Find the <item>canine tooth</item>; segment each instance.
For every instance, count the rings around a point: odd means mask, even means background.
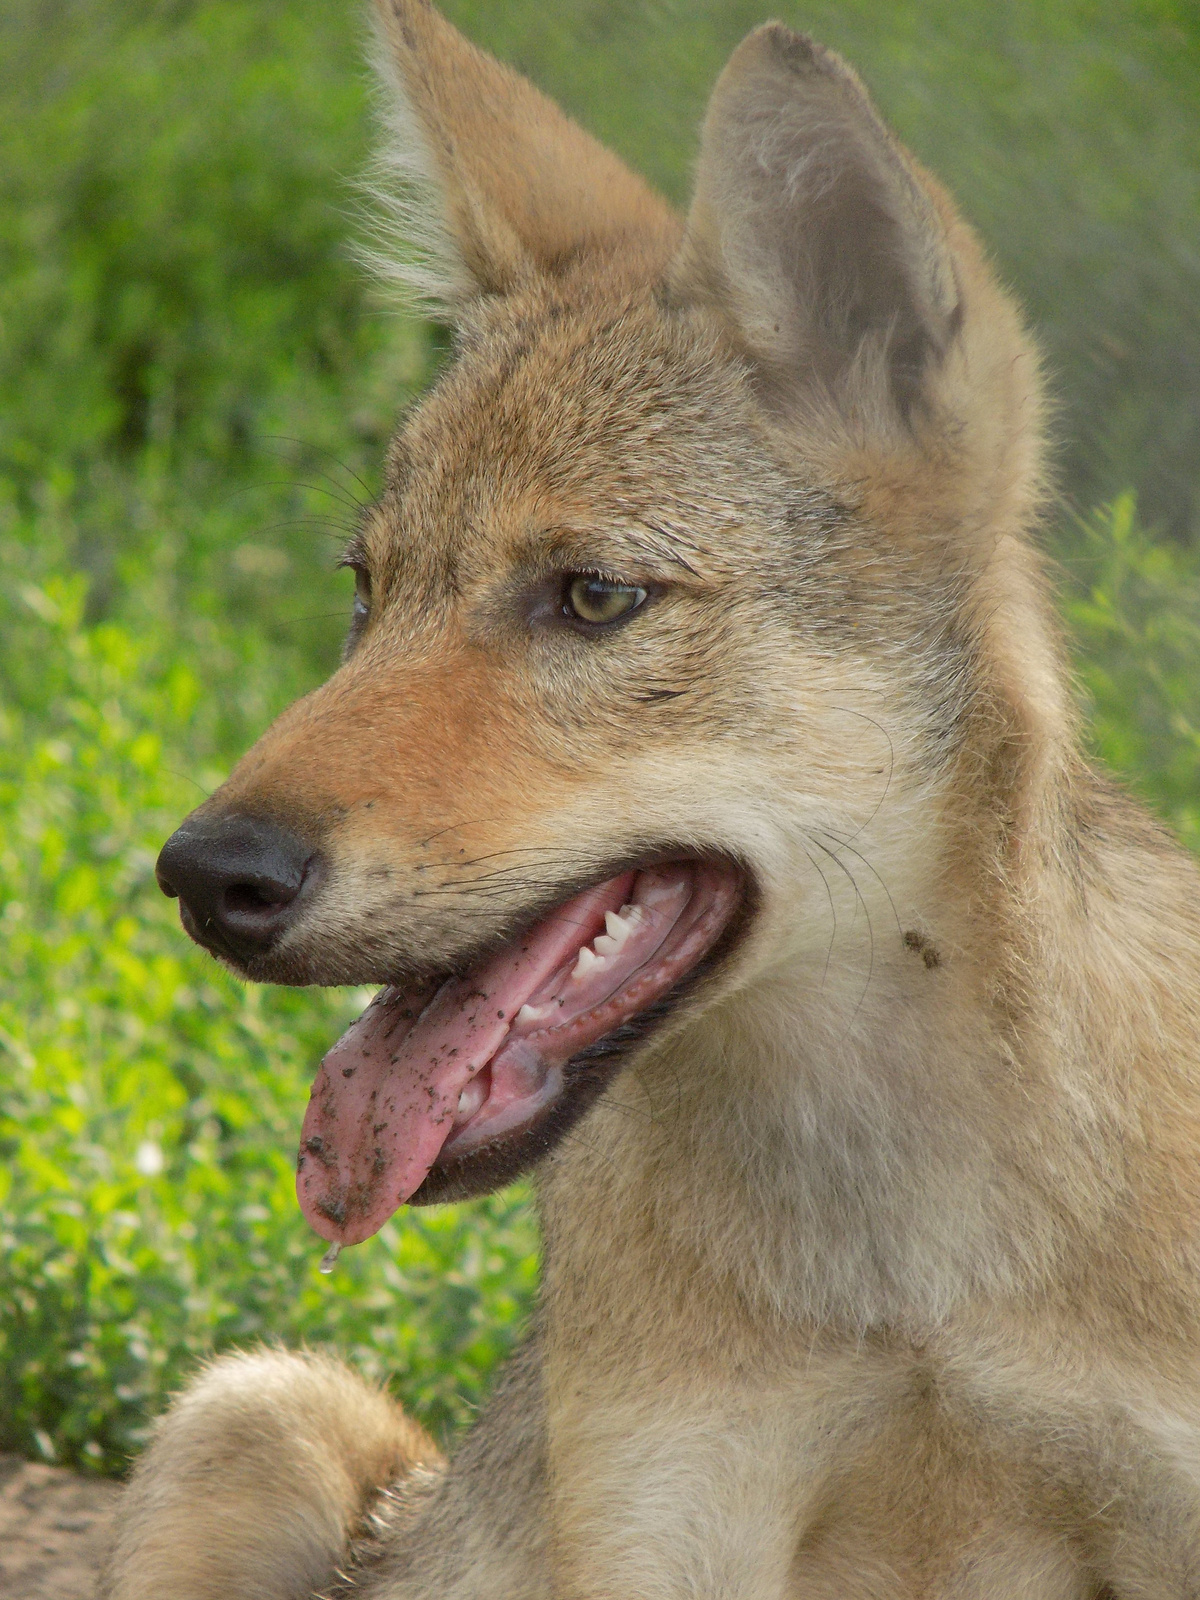
[[[582,946],[579,951],[576,964],[572,973],[572,978],[580,978],[602,962],[602,957],[598,955],[588,946]]]
[[[633,931],[636,924],[641,918],[637,907],[626,905],[619,913],[607,912],[605,917],[607,933],[607,937],[614,941],[615,948],[619,949]]]
[[[536,1006],[526,1003],[520,1008],[513,1021],[527,1024],[542,1020],[552,1008],[548,1006]]]

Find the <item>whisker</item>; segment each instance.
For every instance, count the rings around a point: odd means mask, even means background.
[[[274,626],[285,628],[323,620],[344,620],[346,614],[340,610],[332,613],[315,614],[297,617],[278,619]]]
[[[329,516],[313,516],[285,518],[266,524],[258,526],[255,530],[256,535],[261,536],[282,530],[309,527],[342,541],[352,536],[356,530],[356,524],[348,522],[340,522]]]
[[[242,485],[223,496],[220,503],[227,504],[248,494],[270,489],[288,488],[305,490],[312,493],[324,495],[331,499],[341,503],[344,508],[352,513],[356,527],[367,507],[347,492],[336,492],[327,486],[296,479],[279,478],[262,480]]]
[[[849,1036],[865,1001],[873,973],[875,958],[875,945],[872,920],[869,907],[853,874],[837,854],[826,846],[813,834],[809,832],[808,836],[812,843],[832,860],[848,879],[863,910],[868,930],[869,952],[868,970],[861,994],[849,1023],[843,1035],[843,1039]]]
[[[329,449],[314,442],[277,434],[264,434],[259,436],[264,440],[274,440],[294,444],[303,449],[322,454],[331,460],[359,484],[367,498],[363,503],[364,507],[374,499],[374,492],[362,477],[339,456]]]
[[[850,837],[857,838],[876,818],[889,793],[895,769],[895,749],[893,741],[886,727],[874,717],[850,707],[841,705],[831,708],[865,721],[877,729],[883,736],[888,746],[889,760],[887,777],[880,797],[870,814],[859,826]]]
[[[598,1156],[615,1172],[619,1170],[613,1157],[604,1152],[602,1148],[594,1142],[583,1137],[577,1127],[571,1127],[562,1136],[563,1143],[569,1140],[578,1143],[593,1154]]]
[[[823,882],[829,902],[832,922],[831,934],[826,954],[820,989],[824,991],[837,933],[837,918],[836,907],[829,882],[816,858],[805,848],[806,855]]]
[[[206,799],[210,797],[213,791],[209,790],[191,775],[169,767],[164,767],[163,770],[197,788]]]
[[[831,830],[822,830],[825,836],[834,840],[838,847],[849,850],[871,873],[887,897],[899,933],[903,934],[903,926],[889,889],[877,870],[867,857],[850,843]],[[851,838],[858,837],[856,832]]]
[[[485,818],[455,822],[419,841],[418,846],[423,847],[450,832],[474,826],[486,826],[497,819],[491,818]]]

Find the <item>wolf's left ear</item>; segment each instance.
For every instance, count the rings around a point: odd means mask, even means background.
[[[384,154],[409,193],[398,207],[399,233],[418,245],[420,259],[381,268],[428,298],[450,306],[481,293],[504,293],[533,271],[556,275],[590,253],[604,253],[616,271],[652,279],[661,275],[679,243],[678,217],[654,191],[520,75],[473,46],[425,0],[376,0],[384,77],[389,79],[392,148]]]
[[[713,92],[705,122],[695,195],[683,248],[672,272],[675,294],[712,305],[722,314],[760,373],[768,394],[781,404],[828,398],[866,424],[907,416],[919,398],[928,372],[944,355],[960,322],[959,292],[943,222],[912,161],[883,124],[854,73],[833,53],[776,22],[758,28],[736,49]]]

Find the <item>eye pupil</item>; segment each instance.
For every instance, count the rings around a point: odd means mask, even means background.
[[[583,574],[572,577],[567,583],[564,608],[567,614],[579,620],[598,625],[615,621],[631,612],[645,600],[647,591],[635,585],[620,583],[593,575]]]

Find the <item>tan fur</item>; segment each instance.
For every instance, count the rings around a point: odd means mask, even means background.
[[[729,958],[670,1018],[538,1174],[547,1255],[538,1328],[444,1473],[416,1432],[335,1366],[282,1354],[218,1361],[170,1411],[136,1477],[106,1591],[111,1600],[274,1600],[326,1592],[386,1600],[774,1600],[1157,1600],[1200,1595],[1200,909],[1194,864],[1080,755],[1059,637],[1030,530],[1043,492],[1038,364],[1012,307],[944,193],[890,137],[842,62],[772,23],[737,50],[713,94],[687,230],[648,191],[518,77],[472,48],[420,0],[381,0],[382,27],[440,208],[427,237],[446,237],[459,354],[393,445],[386,488],[353,550],[372,580],[371,616],[337,675],[278,721],[204,810],[270,815],[318,840],[329,864],[318,924],[301,921],[257,975],[282,981],[383,982],[407,966],[459,964],[639,849],[715,850],[746,863],[756,887],[751,919]],[[521,598],[558,573],[600,570],[653,587],[656,602],[602,644],[537,630]]]
[[[444,1465],[429,1440],[378,1392],[329,1359],[262,1351],[212,1363],[158,1426],[154,1446],[126,1492],[114,1560],[128,1592],[165,1597],[186,1590],[180,1583],[205,1584],[205,1591],[263,1600],[281,1593],[306,1595],[323,1582],[360,1526],[364,1503],[381,1483],[435,1471]],[[222,1532],[200,1555],[192,1547],[198,1506]],[[171,1458],[171,1473],[154,1471],[155,1456]]]

